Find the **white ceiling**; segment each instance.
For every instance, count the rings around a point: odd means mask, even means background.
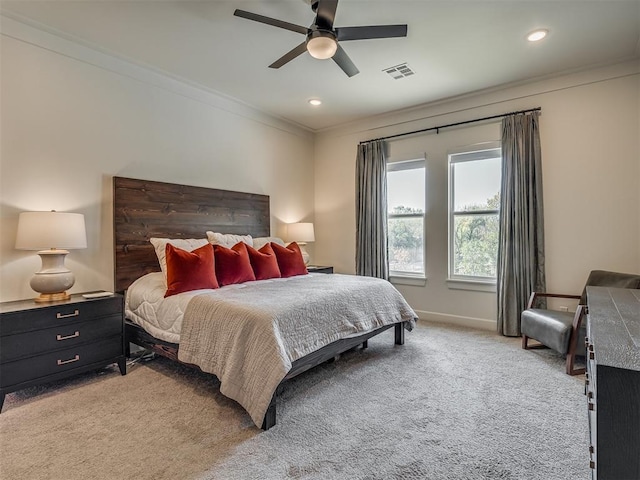
[[[16,19],[21,19],[137,63],[152,67],[234,98],[268,113],[315,131],[365,117],[515,82],[640,57],[640,0],[471,0],[340,0],[334,26],[407,23],[408,37],[344,42],[342,46],[361,72],[349,79],[332,60],[315,60],[306,53],[279,69],[268,69],[268,65],[305,39],[303,35],[232,16],[236,8],[306,26],[313,22],[314,15],[306,0],[151,1],[89,0],[1,1],[2,12]],[[406,62],[417,74],[396,81],[381,70]],[[541,43],[533,44],[526,41],[525,35],[536,28],[546,28],[551,33]],[[313,108],[306,101],[313,96],[322,99],[323,105]]]

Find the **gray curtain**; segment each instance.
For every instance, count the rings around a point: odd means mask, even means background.
[[[541,153],[539,133],[539,111],[527,114],[518,114],[505,117],[502,122],[502,176],[500,222],[497,275],[497,322],[498,332],[506,336],[520,336],[520,316],[532,291],[546,291],[545,270],[543,206]]]
[[[387,182],[386,143],[382,141],[372,141],[359,145],[356,163],[356,274],[388,279],[389,275],[387,243]]]

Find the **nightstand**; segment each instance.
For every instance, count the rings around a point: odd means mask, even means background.
[[[310,273],[319,273],[332,274],[333,272],[333,268],[334,267],[330,266],[307,265],[307,271]]]
[[[86,300],[80,293],[65,301],[46,303],[36,303],[32,300],[28,300],[0,303],[0,412],[7,393],[74,375],[82,372],[101,368],[116,361],[122,375],[126,375],[124,333],[123,298],[120,294]]]

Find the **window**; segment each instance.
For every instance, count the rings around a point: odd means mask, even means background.
[[[495,281],[496,277],[499,223],[501,168],[501,150],[498,144],[492,144],[490,148],[470,150],[449,155],[450,177],[449,230],[449,277],[453,280],[465,280],[485,282]]]
[[[426,173],[425,164],[425,158],[420,159],[389,163],[387,171],[388,237],[390,275],[423,278],[425,273],[424,262],[425,178]]]

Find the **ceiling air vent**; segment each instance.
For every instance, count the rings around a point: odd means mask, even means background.
[[[415,74],[415,72],[409,67],[407,63],[403,63],[395,66],[383,69],[383,71],[390,75],[393,78],[397,80],[398,79],[404,78]]]

